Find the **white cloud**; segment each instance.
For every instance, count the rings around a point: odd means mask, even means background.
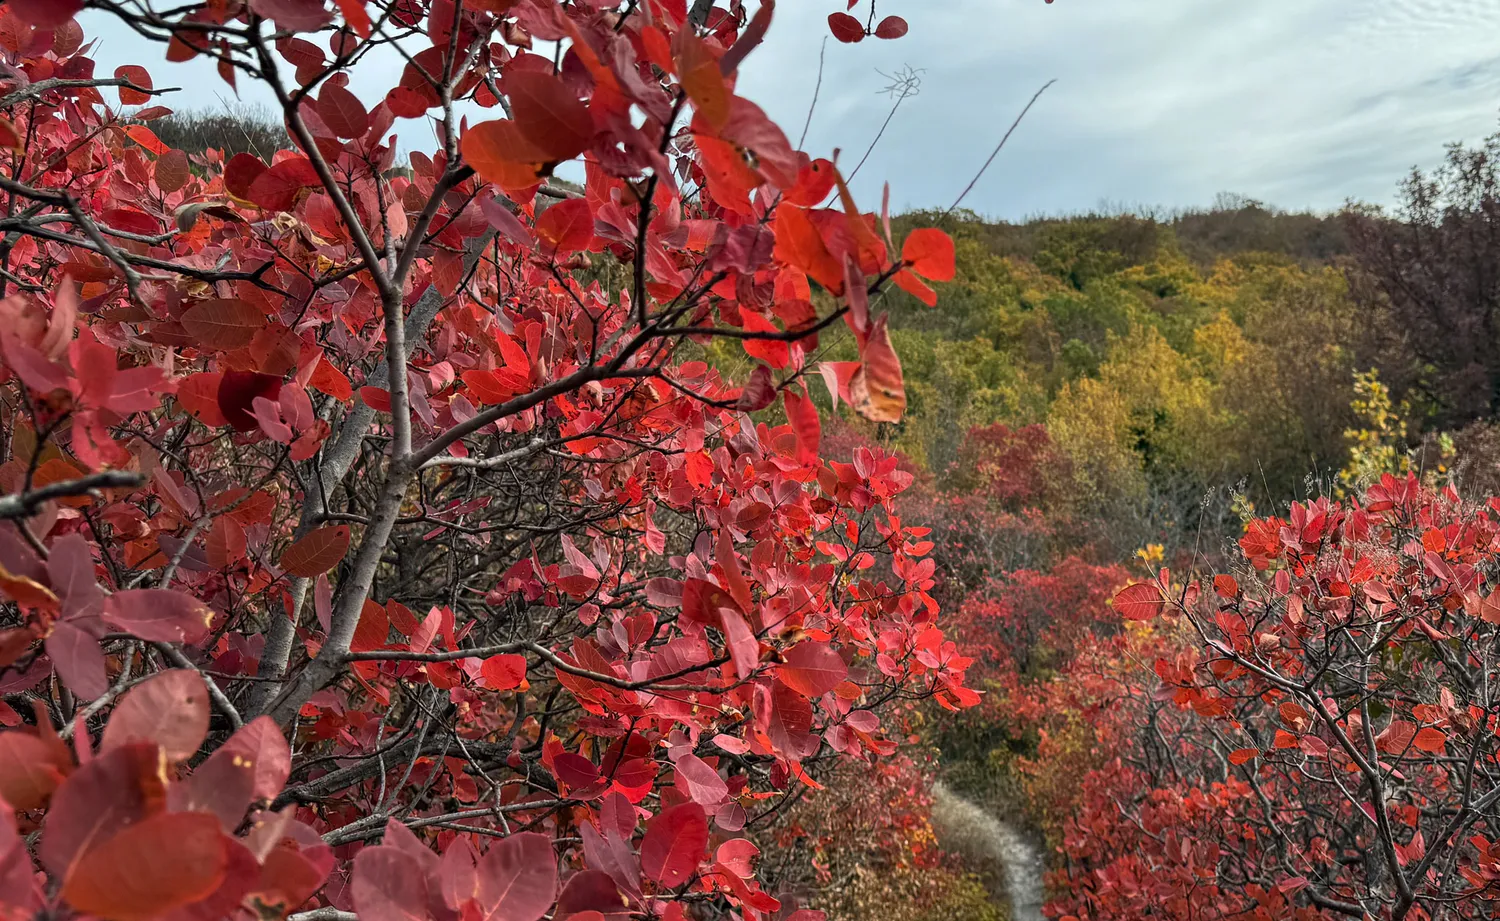
[[[1057,0],[880,0],[880,14],[903,14],[912,27],[905,39],[845,45],[828,40],[823,85],[806,148],[817,156],[842,147],[847,167],[858,161],[889,110],[882,76],[906,66],[923,69],[922,94],[905,102],[855,183],[857,197],[873,206],[888,179],[896,207],[946,207],[977,169],[1026,100],[1047,78],[1058,77],[965,203],[981,212],[1004,217],[1087,209],[1105,200],[1177,206],[1205,204],[1219,191],[1234,191],[1288,207],[1335,208],[1348,197],[1385,202],[1408,167],[1436,163],[1449,140],[1475,141],[1497,128],[1500,64],[1493,38],[1500,24],[1500,0],[1240,0],[1228,4],[1193,0]],[[769,39],[744,65],[739,92],[763,105],[796,140],[808,111],[833,0],[781,0]],[[84,26],[102,39],[98,56],[103,73],[122,63],[148,63],[159,84],[182,85],[175,107],[218,107],[229,93],[210,66],[158,64],[159,52],[97,14],[88,14]],[[354,89],[372,103],[392,80],[400,62],[385,60],[355,76]],[[430,130],[406,122],[401,141],[412,150],[433,146]]]

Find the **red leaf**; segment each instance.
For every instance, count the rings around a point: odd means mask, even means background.
[[[359,391],[360,399],[367,405],[379,412],[391,413],[390,393],[383,388],[367,385],[361,387]]]
[[[718,627],[722,624],[721,610],[738,610],[731,596],[721,588],[713,583],[702,579],[690,578],[683,584],[682,603],[682,616],[689,621]]]
[[[244,432],[256,429],[258,424],[253,413],[254,401],[258,396],[273,401],[278,399],[282,385],[282,378],[257,372],[239,371],[225,371],[219,381],[216,395],[218,407],[223,419],[236,430]],[[210,423],[204,419],[205,425]]]
[[[590,249],[594,236],[594,220],[591,208],[585,199],[578,198],[561,201],[549,207],[537,218],[535,229],[543,254],[555,258],[575,252]]]
[[[571,752],[561,752],[553,757],[553,774],[574,796],[578,796],[579,792],[596,784],[600,776],[597,768],[587,757]]]
[[[1425,727],[1416,733],[1413,744],[1418,749],[1434,754],[1443,754],[1447,739],[1446,733],[1432,727]]]
[[[501,89],[508,97],[515,123],[522,137],[540,153],[542,162],[555,162],[571,159],[586,150],[594,134],[594,123],[588,108],[560,78],[548,72],[532,70],[508,71],[501,84]]]
[[[769,406],[775,399],[777,391],[772,376],[771,368],[764,364],[757,364],[739,395],[736,405],[737,409],[747,412],[754,412]]]
[[[259,158],[247,153],[237,153],[225,165],[223,176],[224,188],[233,196],[243,201],[250,201],[251,189],[254,183],[269,168]]]
[[[333,18],[325,9],[325,0],[248,0],[252,10],[269,19],[273,19],[280,28],[290,31],[313,31],[327,23]]]
[[[586,869],[571,875],[559,896],[554,917],[571,921],[587,921],[595,915],[617,917],[623,916],[622,907],[627,904],[618,887],[608,873],[597,869]]]
[[[347,401],[353,398],[352,386],[347,376],[324,356],[318,362],[307,381],[307,385],[341,401]]]
[[[164,809],[166,779],[161,770],[159,751],[155,745],[138,744],[122,747],[100,755],[82,766],[65,781],[53,797],[38,855],[44,867],[66,885],[83,853],[113,833]]]
[[[1126,620],[1143,621],[1150,620],[1160,614],[1165,605],[1165,600],[1159,588],[1152,583],[1136,583],[1121,590],[1113,597],[1113,606]]]
[[[515,834],[494,843],[478,863],[475,899],[483,918],[498,921],[537,921],[552,907],[557,891],[557,865],[551,841],[546,835],[528,832]]]
[[[417,859],[394,846],[382,845],[364,848],[356,856],[352,865],[350,891],[356,913],[362,921],[425,921],[429,918],[427,877]]]
[[[149,90],[154,88],[150,74],[145,68],[139,65],[123,65],[115,70],[114,75],[116,79],[125,80],[144,90]],[[121,105],[142,105],[150,101],[151,96],[147,93],[124,86],[118,88]]]
[[[761,0],[759,8],[729,50],[720,58],[719,65],[722,72],[726,77],[732,75],[746,55],[763,41],[771,23],[776,0]]]
[[[41,807],[63,781],[72,767],[71,757],[67,747],[53,736],[45,737],[29,732],[18,730],[0,733],[0,799],[12,809],[26,811]]]
[[[228,863],[226,841],[214,816],[201,813],[163,813],[124,829],[84,854],[62,889],[63,898],[75,909],[111,921],[150,921],[166,913],[210,896],[222,883]]]
[[[213,612],[196,599],[177,591],[160,589],[139,589],[116,592],[105,601],[104,618],[123,631],[150,642],[177,642],[196,643],[206,635],[212,621]]]
[[[248,346],[266,323],[265,315],[261,310],[244,301],[236,299],[211,299],[199,302],[184,313],[181,318],[182,325],[198,346],[211,349],[231,350]]]
[[[743,340],[743,348],[747,354],[762,361],[777,369],[783,368],[789,363],[791,352],[787,340],[775,338],[747,338]],[[780,335],[783,331],[765,317],[755,312],[746,310],[741,312],[742,325],[746,332],[757,334]]]
[[[207,734],[210,714],[208,692],[203,678],[198,672],[185,669],[175,669],[162,672],[132,688],[123,696],[111,715],[100,744],[100,751],[106,751],[133,742],[149,742],[160,745],[169,761],[184,762],[196,753]]]
[[[1417,726],[1408,720],[1393,719],[1376,737],[1376,747],[1381,751],[1391,754],[1399,754],[1405,751],[1411,744],[1417,733]]]
[[[180,150],[170,150],[158,158],[154,171],[154,178],[159,189],[168,195],[185,187],[192,177],[186,153]],[[153,218],[152,228],[148,233],[159,233]]]
[[[324,86],[318,97],[317,112],[327,126],[340,138],[352,140],[362,138],[369,129],[369,115],[362,102],[344,86],[330,83]]]
[[[230,516],[222,516],[215,519],[205,543],[205,554],[211,566],[222,569],[229,568],[244,560],[248,548],[246,536],[240,523]]]
[[[773,684],[771,712],[767,732],[775,748],[789,758],[794,760],[815,754],[819,747],[819,738],[811,733],[813,715],[810,701],[782,682],[778,681]]]
[[[514,243],[525,248],[532,248],[536,244],[530,232],[503,201],[497,198],[483,197],[480,201],[480,208],[491,227],[498,231],[504,237]]]
[[[52,29],[63,25],[72,19],[84,6],[83,0],[9,0],[8,11],[14,13],[21,21],[43,29]]]
[[[848,43],[857,43],[865,37],[864,27],[856,18],[844,12],[836,12],[828,15],[828,23],[831,31],[835,38],[841,42]]]
[[[803,207],[815,207],[828,197],[835,184],[833,163],[825,157],[809,161],[800,166],[797,180],[793,188],[786,193],[786,202]]]
[[[937,303],[937,294],[910,271],[902,270],[897,272],[893,279],[898,287],[917,298],[928,307],[935,307]]]
[[[519,688],[526,679],[527,661],[523,655],[503,654],[490,657],[484,661],[481,667],[481,674],[488,688],[501,691]]]
[[[281,555],[280,566],[291,575],[310,579],[330,570],[342,560],[348,551],[350,540],[350,529],[344,525],[321,527],[307,534],[288,547]]]
[[[787,416],[796,436],[797,459],[800,464],[811,465],[818,463],[821,434],[821,427],[816,407],[809,396],[800,396],[788,389],[783,395]]]
[[[949,281],[955,276],[955,249],[951,238],[944,232],[935,228],[921,228],[911,232],[903,243],[902,259],[915,273],[933,281]]]
[[[907,34],[908,24],[902,17],[892,15],[884,18],[877,26],[875,33],[876,37],[883,39],[897,39]]]
[[[783,203],[776,211],[774,226],[776,237],[774,255],[780,262],[800,269],[834,295],[842,295],[845,275],[843,264],[831,254],[821,234],[804,209]]]
[[[248,189],[247,199],[264,210],[277,211],[288,211],[294,207],[299,193],[306,188],[320,185],[320,180],[311,162],[306,157],[292,156],[277,162],[255,178]]]
[[[750,840],[743,838],[727,840],[715,850],[714,858],[717,863],[744,879],[751,879],[754,875],[754,861],[760,854],[760,849]]]
[[[698,868],[708,843],[709,832],[704,808],[696,803],[687,803],[665,809],[649,823],[640,847],[641,868],[645,875],[665,887],[674,888],[684,884]]]
[[[759,643],[742,614],[735,610],[726,608],[720,610],[722,628],[736,673],[741,680],[748,679],[759,665]]]
[[[776,676],[785,684],[808,698],[816,698],[832,690],[845,680],[848,675],[848,667],[835,649],[827,643],[808,640],[795,645],[784,654],[784,662]]]
[[[1260,755],[1259,750],[1253,748],[1237,749],[1229,754],[1229,761],[1233,764],[1238,765],[1242,765],[1252,760]]]

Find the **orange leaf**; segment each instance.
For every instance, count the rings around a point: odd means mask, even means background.
[[[320,359],[308,380],[308,385],[338,400],[345,401],[352,399],[353,393],[352,386],[347,376],[324,357]]]
[[[212,895],[224,879],[229,857],[217,817],[204,813],[163,813],[128,827],[83,855],[64,884],[62,896],[74,909],[110,921],[147,921]]]
[[[829,251],[819,231],[809,218],[806,210],[784,203],[776,211],[774,257],[787,265],[800,269],[836,296],[842,294],[845,274],[843,266]]]
[[[1127,620],[1144,621],[1152,619],[1160,613],[1165,605],[1165,600],[1159,588],[1152,583],[1138,583],[1126,587],[1113,597],[1113,607]]]
[[[898,287],[917,298],[928,307],[935,307],[937,303],[937,293],[910,271],[902,270],[897,272],[893,279]]]
[[[366,0],[336,0],[338,6],[343,15],[346,22],[361,38],[369,38],[372,30],[372,24],[365,5]]]
[[[903,417],[906,406],[903,375],[899,359],[890,341],[887,315],[882,314],[872,325],[861,352],[861,366],[849,384],[850,401],[856,411],[870,421],[896,423]]]
[[[321,527],[307,534],[285,550],[280,558],[280,566],[292,576],[311,578],[331,569],[343,559],[349,547],[350,531],[346,525]]]
[[[681,84],[699,114],[709,126],[717,130],[723,126],[729,117],[731,94],[726,84],[718,61],[706,43],[687,29],[678,32],[676,37],[675,62]]]
[[[1242,765],[1250,761],[1259,756],[1259,750],[1252,748],[1245,748],[1231,752],[1228,759],[1233,764],[1238,765]]]
[[[1432,727],[1425,727],[1416,733],[1413,743],[1416,748],[1434,754],[1442,754],[1445,748],[1447,737],[1442,731]]]
[[[547,156],[526,138],[515,121],[505,119],[474,124],[461,139],[461,151],[465,159],[481,178],[507,191],[522,190],[536,184],[541,176]]]
[[[170,149],[158,139],[154,132],[144,126],[132,125],[124,129],[126,135],[153,154],[159,156]]]
[[[903,245],[902,259],[915,273],[933,281],[949,281],[955,276],[955,249],[951,238],[944,232],[935,228],[922,228],[910,232]]]

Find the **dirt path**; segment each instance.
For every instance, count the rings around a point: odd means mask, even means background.
[[[1019,829],[951,791],[941,783],[934,785],[933,822],[939,843],[945,850],[965,856],[977,868],[989,867],[987,883],[993,891],[998,888],[1010,904],[1012,921],[1043,921],[1042,904],[1044,900],[1042,856],[1037,846]]]

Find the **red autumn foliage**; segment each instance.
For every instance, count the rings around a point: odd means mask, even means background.
[[[1086,774],[1072,801],[1061,806],[1065,861],[1055,875],[1056,915],[1083,918],[1380,918],[1491,917],[1500,901],[1500,790],[1493,778],[1500,751],[1500,701],[1487,677],[1497,635],[1492,595],[1500,572],[1500,501],[1465,503],[1451,488],[1434,493],[1414,479],[1386,476],[1356,501],[1295,504],[1285,518],[1260,519],[1246,528],[1243,569],[1182,585],[1167,574],[1124,590],[1115,608],[1151,602],[1140,624],[1106,647],[1080,655],[1069,681],[1053,684],[1040,708],[1092,713],[1096,750],[1112,753]]]
[[[845,385],[855,412],[897,422],[906,403],[899,361],[868,297],[910,275],[951,275],[951,242],[927,231],[901,252],[856,205],[833,164],[796,150],[757,106],[735,93],[735,67],[764,37],[773,10],[692,21],[682,0],[651,0],[617,11],[551,0],[274,0],[179,5],[162,14],[107,0],[90,5],[162,45],[165,60],[212,59],[230,86],[259,80],[276,92],[294,148],[271,159],[172,150],[104,98],[156,99],[148,66],[96,79],[72,3],[11,2],[0,9],[5,118],[21,144],[7,153],[0,342],[7,448],[0,470],[0,690],[31,708],[0,708],[0,916],[122,920],[274,918],[326,908],[372,919],[661,917],[816,918],[760,889],[746,835],[844,761],[866,766],[895,752],[895,701],[973,706],[965,657],[940,625],[931,542],[893,506],[912,480],[887,453],[864,446],[847,462],[824,460],[821,423],[801,377],[820,333],[842,320],[861,346]],[[348,76],[397,35],[410,59],[383,99],[359,99]],[[731,339],[764,364],[741,386],[689,355],[683,343]],[[434,113],[439,145],[396,172],[393,124]],[[628,289],[609,290],[591,274],[596,261],[624,266]],[[565,160],[582,168],[581,194],[550,181]],[[789,426],[747,416],[781,400]],[[557,62],[531,52],[532,40],[563,43]],[[837,186],[839,207],[816,207]]]

